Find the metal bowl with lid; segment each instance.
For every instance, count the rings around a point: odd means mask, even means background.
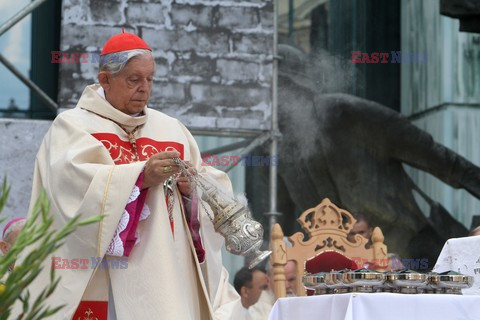
[[[336,271],[332,271],[327,274],[326,279],[327,286],[336,294],[341,293],[346,293],[350,292],[350,286],[346,285],[343,280],[345,273],[350,271],[350,269],[343,269],[345,270]]]
[[[465,275],[452,271],[448,271],[441,273],[432,273],[429,278],[430,283],[432,287],[436,288],[437,290],[441,290],[441,293],[452,294],[462,294],[461,289],[470,288],[473,284],[473,277]]]
[[[395,272],[388,272],[386,273],[385,274],[385,281],[382,287],[383,292],[399,293],[399,287],[394,284],[394,280],[395,282],[398,278],[398,274]]]
[[[319,272],[321,273],[311,274],[307,274],[302,277],[302,281],[305,288],[307,289],[314,290],[316,295],[326,294],[331,292],[326,282],[326,278],[329,274],[325,272]]]
[[[396,277],[390,282],[395,286],[399,288],[400,293],[412,294],[419,293],[418,288],[423,287],[428,283],[428,276],[425,274],[417,272],[410,270],[403,270],[396,273]]]
[[[376,288],[380,286],[384,283],[385,279],[385,274],[374,270],[366,269],[359,269],[343,273],[343,282],[347,285],[351,287],[353,292],[375,292]]]

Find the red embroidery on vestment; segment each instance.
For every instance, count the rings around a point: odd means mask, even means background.
[[[73,320],[83,320],[87,319],[96,320],[108,320],[108,301],[81,301],[72,319]]]
[[[132,163],[136,161],[136,156],[132,144],[128,141],[121,140],[117,135],[109,133],[94,133],[91,135],[101,142],[109,152],[116,165]],[[171,141],[157,141],[149,138],[141,137],[136,140],[137,153],[140,161],[148,160],[152,156],[161,151],[176,151],[180,153],[180,159],[184,160],[184,145],[180,143]],[[190,216],[187,215],[187,221],[199,262],[205,261],[205,251],[203,247],[199,230],[200,226],[197,207],[190,209]],[[136,222],[132,230],[128,231],[130,243],[127,246],[127,241],[121,239],[125,249],[124,253],[125,257],[129,255],[135,243],[136,237],[133,232],[136,230],[136,224],[141,213],[144,203],[146,195],[146,190],[143,190],[143,195],[139,198],[141,201],[136,200],[130,205],[136,208],[134,214],[127,210],[131,218],[135,218]],[[174,229],[173,222],[171,219],[170,224],[173,235]],[[168,197],[166,197],[166,204],[168,208]]]
[[[101,142],[109,152],[115,164],[125,164],[135,162],[135,154],[129,141],[121,140],[117,135],[109,133],[93,133],[92,135]],[[148,159],[155,154],[162,151],[176,151],[180,153],[180,159],[184,160],[184,145],[180,143],[172,141],[157,141],[149,138],[141,137],[136,140],[137,153],[141,162]]]

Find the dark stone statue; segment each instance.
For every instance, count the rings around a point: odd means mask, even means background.
[[[403,163],[428,172],[455,188],[463,188],[480,199],[480,169],[451,150],[435,142],[430,135],[413,125],[402,115],[382,105],[347,94],[318,94],[317,82],[308,80],[309,66],[304,63],[308,60],[290,49],[284,47],[280,52],[284,58],[280,64],[279,85],[279,125],[282,136],[279,146],[279,211],[284,214],[279,220],[288,235],[295,231],[290,227],[296,224],[294,212],[298,215],[305,210],[315,206],[326,197],[339,206],[353,213],[361,213],[369,219],[371,225],[382,227],[389,250],[407,258],[428,258],[431,269],[446,239],[466,235],[468,230],[453,218],[441,205],[428,197],[416,186],[405,171]],[[422,213],[414,197],[415,193],[430,205],[430,214],[428,218]],[[268,190],[268,179],[260,179],[254,178],[263,190]],[[257,210],[269,211],[264,198],[263,203],[257,204]],[[257,168],[256,174],[267,174],[268,168]]]
[[[466,32],[480,33],[480,1],[476,0],[440,0],[440,13],[443,15],[458,19],[460,23],[459,31]]]

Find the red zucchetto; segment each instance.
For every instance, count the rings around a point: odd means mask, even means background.
[[[112,36],[105,44],[102,51],[101,50],[100,56],[112,53],[122,52],[122,51],[138,49],[143,49],[152,51],[152,50],[143,39],[134,34],[129,33],[125,33],[122,27],[122,33]]]

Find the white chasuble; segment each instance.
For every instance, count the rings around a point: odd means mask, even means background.
[[[111,257],[105,255],[123,214],[131,193],[149,157],[161,151],[178,150],[181,154],[181,158],[192,162],[197,171],[208,173],[227,190],[232,190],[226,174],[201,164],[201,156],[195,141],[186,128],[177,120],[157,111],[145,108],[142,116],[132,117],[115,109],[97,93],[99,84],[88,86],[83,93],[76,108],[64,112],[57,116],[45,137],[36,158],[30,211],[43,187],[51,203],[51,212],[55,218],[53,227],[58,229],[73,217],[80,215],[85,218],[96,215],[104,215],[104,219],[99,223],[78,228],[52,258],[68,262],[78,259],[90,262],[85,266],[65,268],[63,263],[56,271],[61,278],[59,285],[47,303],[52,307],[65,304],[64,308],[51,319],[71,319],[80,302],[97,299],[106,293],[108,302],[108,278],[110,280],[117,320],[158,319],[192,320],[217,319],[214,313],[219,307],[239,298],[228,281],[228,274],[221,264],[221,249],[223,238],[213,231],[213,226],[200,205],[200,232],[205,253],[205,260],[200,267],[178,193],[175,197],[173,214],[175,233],[171,231],[163,186],[149,188],[145,202],[151,214],[136,226],[139,238],[128,257]],[[28,288],[34,298],[48,283],[53,260],[45,262],[44,270]],[[110,262],[120,258],[120,267],[108,263],[96,272],[92,262],[99,258]],[[133,148],[127,132],[134,132],[135,141]],[[91,318],[95,320],[96,314],[89,314]]]

